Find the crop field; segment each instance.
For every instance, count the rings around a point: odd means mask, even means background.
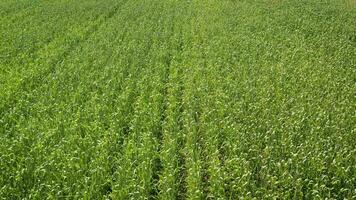
[[[0,0],[0,199],[163,199],[356,199],[356,0]]]

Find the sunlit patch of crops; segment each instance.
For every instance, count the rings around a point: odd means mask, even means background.
[[[346,5],[346,6],[355,8],[356,4],[356,1],[354,0],[344,0],[344,2]]]
[[[6,0],[0,2],[0,199],[311,199],[355,199],[356,129],[355,77],[356,73],[356,16],[354,0],[322,0],[252,0],[158,1],[96,0],[22,1]]]

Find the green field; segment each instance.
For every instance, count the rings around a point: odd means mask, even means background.
[[[356,199],[356,0],[0,0],[0,199],[163,199]]]

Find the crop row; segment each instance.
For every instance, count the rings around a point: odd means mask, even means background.
[[[355,72],[356,59],[355,35],[356,23],[352,19],[356,17],[355,7],[344,1],[327,2],[322,0],[307,1],[257,0],[253,1],[215,0],[198,1],[158,0],[116,1],[110,0],[100,1],[47,0],[43,1],[21,1],[18,5],[9,0],[0,3],[1,28],[0,65],[0,197],[4,199],[226,199],[268,199],[355,198],[355,156]]]

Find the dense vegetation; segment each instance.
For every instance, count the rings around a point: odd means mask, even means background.
[[[0,5],[0,199],[253,199],[356,199],[356,1],[350,0],[96,0],[1,0]]]

